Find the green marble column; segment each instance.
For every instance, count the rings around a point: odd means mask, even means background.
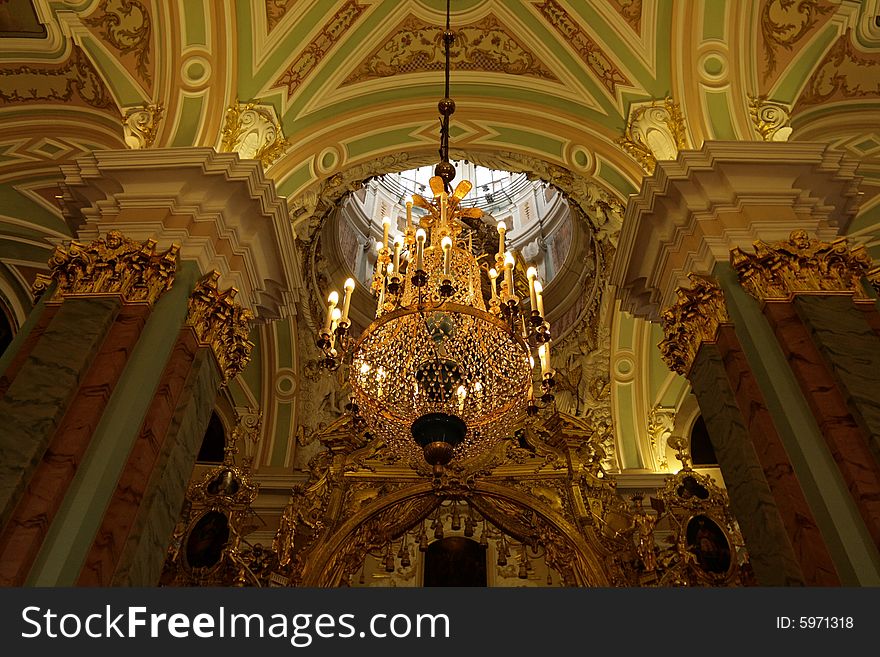
[[[80,382],[99,349],[121,307],[121,300],[114,298],[72,298],[64,300],[14,376],[0,402],[0,473],[0,527],[4,526],[28,483],[29,477],[45,452],[50,440],[76,393]]]
[[[729,263],[716,263],[713,273],[724,292],[729,312],[750,367],[757,381],[794,472],[831,555],[842,584],[852,586],[880,586],[880,557],[819,428],[815,418],[788,363],[772,329],[763,314],[757,301],[741,287],[737,273]]]
[[[199,276],[198,268],[191,262],[181,262],[172,287],[157,301],[93,435],[92,440],[65,498],[52,524],[26,583],[41,586],[70,586],[75,584],[117,483],[140,429],[187,314],[189,296]]]
[[[810,330],[812,338],[828,364],[845,396],[850,411],[868,439],[875,457],[880,461],[880,338],[867,321],[865,312],[857,308],[850,295],[810,295],[796,295],[793,304],[802,321]]]
[[[775,500],[752,442],[750,434],[727,376],[724,364],[716,345],[703,345],[698,352],[689,375],[693,391],[696,396],[727,487],[732,510],[742,530],[756,578],[761,586],[805,585],[806,581],[781,517]]]

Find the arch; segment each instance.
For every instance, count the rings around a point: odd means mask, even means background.
[[[464,586],[473,587],[485,587],[487,583],[487,566],[486,549],[475,540],[459,536],[452,536],[433,541],[428,547],[425,554],[424,587]]]
[[[478,510],[519,540],[528,541],[538,540],[553,548],[553,554],[548,549],[548,561],[558,572],[563,573],[568,585],[608,587],[614,579],[603,564],[608,551],[592,542],[565,518],[523,491],[491,482],[477,482],[469,489],[456,489],[445,492],[435,490],[431,481],[425,481],[393,492],[369,504],[353,515],[326,539],[319,542],[319,547],[306,558],[300,585],[307,587],[332,587],[341,585],[347,573],[355,570],[370,549],[374,549],[409,529],[430,513],[447,497],[465,497],[478,504]],[[533,535],[527,536],[517,529],[517,521],[500,522],[498,517],[506,508],[535,513],[536,529]]]

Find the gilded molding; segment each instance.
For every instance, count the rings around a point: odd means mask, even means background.
[[[658,344],[663,359],[670,368],[679,374],[686,376],[692,365],[700,346],[705,342],[714,342],[719,325],[730,322],[722,291],[711,277],[691,273],[687,275],[692,284],[690,288],[679,287],[676,291],[678,300],[661,315],[665,338]]]
[[[739,276],[740,283],[747,292],[760,301],[773,300],[790,300],[794,295],[804,293],[811,294],[831,292],[841,292],[852,293],[855,299],[869,299],[860,280],[870,272],[873,264],[863,245],[851,250],[844,236],[829,242],[810,238],[805,230],[797,230],[792,232],[788,240],[772,243],[759,240],[754,242],[755,254],[749,254],[737,248],[731,250],[730,259]]]
[[[566,44],[572,48],[610,94],[615,94],[618,85],[631,86],[631,82],[616,64],[613,58],[609,57],[568,12],[556,0],[543,0],[543,2],[533,2],[532,4],[542,16],[561,36]]]
[[[789,109],[782,104],[767,100],[766,96],[754,96],[748,95],[749,112],[755,131],[765,141],[787,141],[792,132]]]
[[[148,8],[136,0],[123,0],[119,3],[111,4],[110,0],[102,0],[97,13],[83,20],[84,24],[101,29],[100,33],[104,40],[123,55],[131,53],[135,56],[136,70],[141,79],[150,84],[152,80],[149,69],[150,51],[152,44],[152,22]]]
[[[617,143],[636,160],[649,176],[653,173],[658,160],[675,160],[679,151],[689,148],[684,118],[678,103],[667,97],[662,102],[655,100],[647,104],[631,104],[626,130],[623,137],[617,139]]]
[[[164,108],[162,104],[149,104],[145,103],[141,106],[133,107],[126,110],[122,118],[125,143],[132,149],[141,149],[150,148],[154,143],[160,120],[163,116]]]
[[[559,80],[516,35],[492,14],[488,14],[476,22],[457,27],[455,47],[451,52],[451,63],[456,71],[474,70],[527,76],[554,81]],[[372,51],[344,81],[343,85],[396,75],[428,71],[444,71],[442,40],[443,28],[411,14],[407,16],[390,38]]]
[[[112,295],[122,297],[124,301],[153,303],[172,285],[178,261],[179,245],[173,245],[163,253],[155,253],[156,241],[151,239],[141,243],[128,239],[119,231],[111,230],[104,237],[87,244],[72,240],[67,247],[57,246],[49,262],[50,274],[38,274],[33,286],[34,297],[40,297],[53,283],[57,283],[50,302],[60,302],[65,297]]]
[[[219,272],[213,271],[200,280],[190,297],[186,325],[194,329],[200,344],[210,347],[218,362],[224,381],[227,382],[241,372],[250,360],[253,343],[248,340],[250,332],[250,324],[254,317],[252,313],[235,302],[234,299],[238,291],[235,287],[222,291],[218,289]]]
[[[676,409],[657,405],[650,410],[647,420],[647,428],[653,456],[659,471],[665,471],[668,466],[668,460],[666,456],[666,445],[672,434],[675,422]]]
[[[802,0],[796,3],[786,0],[764,0],[760,16],[760,22],[766,66],[763,76],[765,80],[774,73],[777,65],[777,47],[789,51],[818,24],[821,15],[834,11],[837,7],[822,0]]]
[[[222,128],[220,152],[237,152],[242,159],[254,159],[260,161],[265,169],[274,163],[291,144],[284,138],[281,125],[272,106],[253,103],[237,103],[226,109],[224,128]]]
[[[24,65],[0,68],[0,78],[4,79],[0,92],[0,103],[28,103],[45,102],[67,104],[78,104],[78,99],[88,106],[118,114],[116,105],[109,90],[95,67],[81,48],[73,46],[70,56],[64,63],[41,66]]]
[[[305,80],[319,65],[329,51],[345,34],[354,24],[366,9],[368,5],[361,5],[355,0],[348,0],[326,23],[322,29],[292,62],[272,86],[286,88],[288,98],[292,97]]]

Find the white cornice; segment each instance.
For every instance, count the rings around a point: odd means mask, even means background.
[[[662,309],[674,302],[676,287],[687,284],[688,272],[710,273],[718,261],[729,261],[729,251],[735,247],[750,249],[756,239],[771,241],[787,239],[792,230],[803,229],[825,240],[845,231],[857,211],[859,178],[856,174],[857,160],[825,144],[804,142],[706,142],[700,150],[682,151],[676,160],[659,162],[653,176],[645,179],[640,193],[629,198],[611,278],[618,291],[622,309],[656,322]]]
[[[218,153],[211,148],[174,148],[133,150],[95,151],[61,168],[65,178],[62,187],[65,213],[80,238],[91,239],[116,228],[133,240],[157,239],[160,249],[175,243],[181,245],[181,258],[196,261],[203,274],[215,269],[221,273],[221,286],[238,288],[240,303],[255,312],[259,320],[268,321],[295,314],[295,303],[303,285],[285,198],[277,196],[273,182],[265,177],[259,161],[239,159],[236,153]]]

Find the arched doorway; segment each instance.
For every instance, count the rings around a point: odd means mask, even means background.
[[[457,536],[451,536],[431,543],[425,552],[423,587],[485,587],[487,583],[487,568],[486,549],[475,540]]]

